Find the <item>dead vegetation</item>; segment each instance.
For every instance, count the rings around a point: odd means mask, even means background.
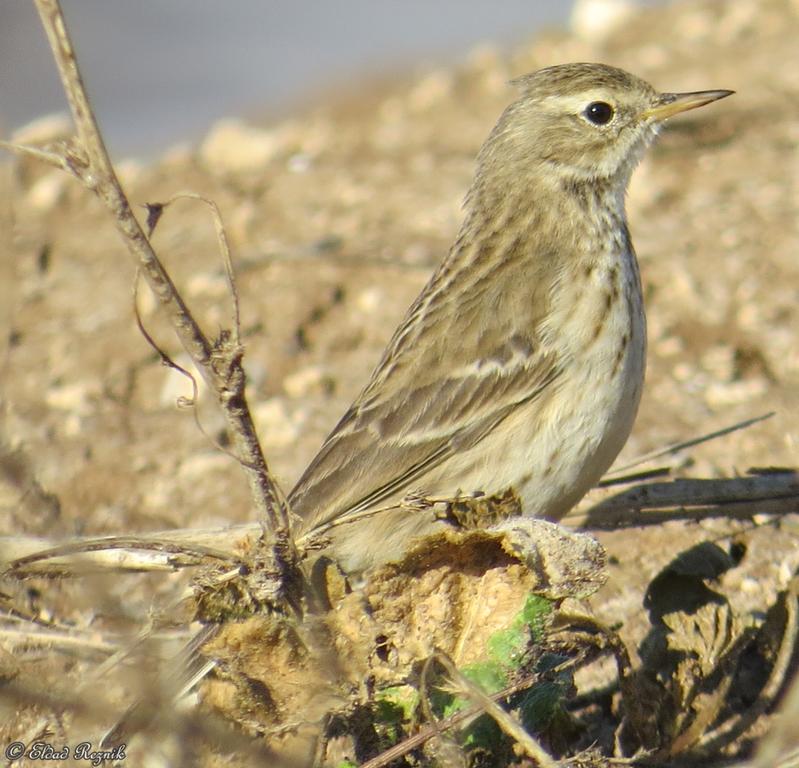
[[[172,278],[162,268],[150,243],[154,234],[176,240],[160,200],[173,200],[174,189],[149,197],[165,169],[140,184],[148,220],[141,226],[115,180],[82,90],[54,0],[37,0],[71,97],[78,137],[66,143],[27,147],[16,171],[31,190],[47,178],[25,163],[43,160],[77,176],[110,210],[106,214],[72,190],[53,200],[50,219],[112,216],[226,419],[224,428],[203,410],[203,393],[190,398],[218,452],[170,476],[168,460],[151,439],[136,447],[142,507],[165,511],[177,503],[191,511],[191,485],[197,481],[205,500],[221,496],[221,514],[236,496],[231,472],[221,472],[215,457],[233,453],[248,476],[252,497],[237,529],[213,528],[226,515],[182,519],[182,531],[99,538],[106,531],[159,529],[157,515],[132,521],[131,474],[118,470],[105,485],[94,478],[114,468],[113,439],[78,460],[75,453],[99,410],[130,443],[151,417],[140,405],[161,355],[106,370],[109,348],[70,349],[44,399],[74,420],[53,438],[82,494],[50,491],[60,485],[44,448],[39,466],[30,454],[37,417],[13,386],[2,424],[7,435],[29,435],[6,448],[2,460],[9,535],[2,545],[6,580],[2,674],[5,743],[90,744],[141,765],[157,759],[169,765],[422,766],[795,765],[796,686],[782,699],[795,667],[797,587],[790,516],[799,506],[799,479],[789,467],[797,428],[795,412],[782,410],[730,456],[712,450],[717,441],[673,447],[668,467],[628,478],[629,489],[611,485],[575,514],[573,521],[614,530],[602,543],[544,522],[512,517],[513,498],[449,502],[453,528],[352,585],[331,562],[318,561],[312,573],[303,573],[278,485],[266,468],[245,397],[242,340],[261,330],[238,319],[212,339],[205,337],[174,286],[185,283],[214,321],[213,298],[226,297],[232,268]],[[722,404],[735,421],[778,402],[790,407],[799,366],[787,352],[793,336],[790,281],[771,278],[770,307],[757,309],[757,286],[742,289],[749,309],[729,307],[722,317],[705,308],[701,272],[661,280],[652,264],[654,387],[703,386],[704,407]],[[291,428],[292,399],[314,399],[336,410],[335,380],[307,356],[339,356],[346,371],[351,349],[378,342],[358,327],[367,311],[374,325],[381,301],[360,284],[337,289],[337,281],[370,264],[361,254],[382,239],[380,219],[398,202],[388,194],[384,209],[361,227],[343,259],[335,236],[317,239],[309,265],[268,261],[273,299],[279,282],[300,284],[314,271],[320,287],[288,334],[300,366],[283,377],[288,400],[270,397],[263,424]],[[597,58],[626,42],[621,29],[608,41],[550,40],[512,63],[478,58],[459,76],[438,73],[414,85],[406,103],[384,99],[374,134],[357,135],[358,117],[336,117],[352,152],[389,157],[397,153],[403,127],[426,124],[437,100],[447,101],[461,120],[466,85],[489,91],[511,67],[547,56]],[[775,1],[724,6],[720,16],[703,4],[661,10],[660,24],[711,46],[757,39],[779,56],[779,40],[798,24],[792,5]],[[262,185],[283,183],[289,201],[297,179],[259,180],[233,162],[220,189],[228,204],[238,206],[230,237],[250,243],[240,268],[246,274],[286,235],[289,211],[265,240],[251,216]],[[660,181],[645,167],[650,191],[633,193],[632,208],[640,214],[670,207],[671,196],[713,224],[712,204],[730,216],[738,188],[715,197],[694,177],[670,178],[667,165]],[[330,125],[317,117],[300,137],[274,132],[274,153],[291,167],[315,161],[323,174],[333,171],[324,144],[333,141]],[[739,135],[722,125],[694,123],[665,152],[729,151]],[[311,231],[332,215],[343,232],[367,186],[353,171],[332,210],[308,219]],[[728,266],[733,277],[756,260],[746,248],[750,221],[726,228],[711,243],[741,257]],[[394,238],[398,295],[413,287],[420,258],[407,232]],[[641,421],[655,446],[674,433],[645,403]],[[69,390],[72,367],[102,370],[99,389]],[[449,220],[440,204],[413,219],[417,237]],[[91,539],[63,525],[61,504],[85,511]],[[777,270],[795,227],[781,239],[759,222]],[[734,477],[719,476],[736,458],[773,466]],[[681,429],[691,418],[682,393],[667,406]],[[98,526],[90,507],[124,505],[119,527],[108,514]],[[697,362],[697,369],[666,375],[676,351]],[[30,290],[30,280],[21,289],[28,303],[47,305],[49,285]],[[762,219],[776,197],[748,201],[748,218]],[[37,244],[34,270],[50,271],[50,245]],[[24,229],[42,218],[31,197],[18,222]],[[348,292],[359,288],[350,320],[337,316]],[[774,351],[751,341],[763,327],[772,330]],[[671,229],[670,249],[686,248],[691,234]],[[202,700],[180,708],[174,701],[199,686]],[[675,320],[670,292],[682,281],[681,313]],[[753,102],[745,102],[737,127],[754,116]],[[178,236],[190,234],[195,219],[179,219]],[[340,272],[327,285],[326,254]],[[453,141],[466,141],[477,130],[471,122]],[[37,373],[35,364],[19,374],[18,387]],[[189,162],[181,181],[194,181],[198,168]],[[40,331],[32,322],[12,345]],[[430,166],[423,148],[417,156],[418,172]],[[441,140],[419,132],[419,147]],[[668,225],[656,217],[649,238]],[[185,417],[168,413],[165,430]],[[679,38],[668,56],[684,57]],[[185,439],[174,427],[172,448]],[[618,601],[625,589],[638,600]],[[153,310],[141,308],[145,327]]]

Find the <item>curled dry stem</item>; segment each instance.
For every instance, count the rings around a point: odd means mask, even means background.
[[[77,131],[77,140],[66,145],[60,158],[43,153],[42,158],[68,170],[97,195],[109,211],[129,251],[169,318],[183,346],[214,393],[223,410],[237,455],[246,473],[260,519],[283,543],[289,538],[289,512],[284,496],[270,474],[259,443],[245,396],[245,377],[242,364],[243,352],[237,332],[213,343],[204,335],[157,256],[148,237],[135,217],[113,169],[84,87],[77,61],[58,0],[34,0],[56,61]]]

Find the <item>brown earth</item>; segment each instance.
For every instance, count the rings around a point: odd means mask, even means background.
[[[773,410],[772,419],[691,450],[677,462],[677,476],[731,477],[753,466],[796,466],[799,441],[799,48],[799,5],[789,0],[702,1],[637,12],[607,32],[550,34],[512,52],[481,48],[456,68],[426,72],[392,84],[353,86],[351,94],[280,124],[256,129],[234,120],[217,126],[198,149],[176,148],[152,165],[120,163],[121,177],[134,205],[165,200],[177,192],[191,190],[217,201],[227,225],[238,277],[252,406],[269,463],[287,490],[366,379],[397,322],[455,236],[477,149],[514,91],[505,84],[513,76],[561,61],[603,61],[633,71],[664,91],[734,88],[736,96],[671,123],[634,178],[627,205],[646,293],[650,345],[646,389],[635,429],[620,464],[646,451]],[[198,429],[190,413],[175,409],[176,397],[192,393],[187,382],[162,367],[135,327],[132,305],[133,267],[101,205],[69,178],[26,161],[3,169],[0,316],[4,327],[0,381],[0,533],[54,538],[215,525],[253,519],[244,475]],[[696,540],[746,541],[747,555],[725,578],[725,590],[742,610],[763,610],[799,566],[794,519],[779,525],[719,520],[599,533],[611,557],[608,584],[590,602],[599,617],[623,624],[626,639],[641,639],[643,592],[654,574]],[[154,242],[209,333],[230,322],[231,306],[211,221],[201,204],[182,201],[167,210]],[[122,615],[139,618],[178,587],[176,577],[124,578],[114,584],[34,582],[8,589],[39,614],[114,627]],[[182,355],[144,287],[139,300],[143,322],[179,362]],[[206,432],[219,440],[222,423],[208,397],[201,397],[199,415]],[[66,671],[73,663],[47,654],[24,661],[30,669]],[[18,714],[20,728],[33,716]]]

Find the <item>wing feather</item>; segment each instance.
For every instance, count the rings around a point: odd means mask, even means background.
[[[303,533],[335,519],[397,501],[410,491],[424,489],[426,475],[446,470],[443,465],[459,453],[469,450],[500,424],[517,406],[540,396],[559,376],[560,363],[541,329],[548,312],[555,260],[548,257],[548,243],[532,242],[518,232],[535,233],[535,221],[521,222],[519,209],[510,208],[508,215],[514,218],[506,228],[493,211],[491,228],[484,221],[468,220],[453,249],[409,310],[389,344],[368,385],[334,429],[289,496],[293,511],[303,519]]]
[[[554,361],[535,356],[526,360],[516,359],[510,364],[482,372],[478,370],[464,377],[443,379],[434,390],[428,385],[396,393],[388,399],[367,405],[357,401],[331,434],[292,492],[290,500],[293,510],[305,518],[304,531],[322,525],[337,517],[353,514],[398,500],[410,491],[424,486],[424,477],[456,454],[471,449],[521,404],[537,398],[557,378],[558,369]]]

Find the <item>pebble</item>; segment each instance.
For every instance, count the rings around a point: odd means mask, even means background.
[[[81,415],[87,415],[91,410],[89,405],[91,390],[95,390],[95,395],[97,387],[91,385],[87,382],[76,382],[50,387],[45,394],[45,402],[52,408]]]
[[[570,20],[571,30],[584,41],[597,42],[602,40],[621,26],[636,10],[634,4],[628,0],[577,0],[573,8]]]
[[[762,586],[759,580],[751,576],[746,576],[740,580],[738,588],[742,593],[750,595],[757,595],[762,593]]]
[[[173,145],[166,150],[161,157],[159,165],[166,167],[173,166],[181,167],[189,164],[193,155],[193,148],[190,142],[184,141]]]
[[[53,170],[35,181],[26,194],[26,201],[28,205],[39,212],[45,213],[55,208],[63,199],[67,184],[70,180],[69,176],[61,170]]]
[[[438,107],[451,94],[453,83],[453,76],[449,71],[439,70],[430,73],[412,88],[408,96],[408,105],[411,112],[417,113],[424,112],[434,107]]]
[[[299,370],[285,377],[283,381],[283,388],[287,395],[294,399],[300,399],[312,395],[323,394],[327,388],[329,377],[327,373],[321,366],[313,365]]]
[[[767,391],[768,385],[762,377],[726,383],[713,382],[704,389],[704,398],[707,404],[714,408],[719,408],[741,404],[761,396]]]
[[[193,298],[201,297],[214,298],[225,298],[230,295],[230,287],[227,279],[225,275],[220,273],[202,272],[198,272],[189,278],[186,285],[186,291],[187,295]]]
[[[308,172],[311,168],[313,164],[313,158],[308,154],[303,152],[299,152],[290,157],[287,163],[287,168],[291,173],[300,174]]]
[[[139,161],[132,158],[128,158],[115,163],[114,171],[123,187],[131,187],[142,179],[145,172],[145,166]]]
[[[149,479],[145,487],[146,489],[142,495],[141,502],[141,508],[144,510],[162,510],[169,507],[173,491],[175,485],[173,477],[159,479],[156,475]]]
[[[358,293],[355,299],[355,306],[363,313],[369,315],[376,313],[386,300],[383,290],[378,287],[371,286]]]
[[[200,158],[213,173],[238,173],[263,167],[270,162],[281,148],[281,142],[275,133],[248,125],[239,119],[227,118],[216,123],[212,128],[200,147]]]
[[[73,134],[72,122],[68,114],[63,112],[47,114],[35,119],[17,129],[11,136],[11,143],[31,145],[42,145],[68,137]]]
[[[221,471],[226,471],[232,462],[231,458],[225,454],[220,452],[204,452],[190,456],[183,460],[178,471],[179,476],[183,479],[200,479],[214,472]]]
[[[681,338],[677,336],[671,335],[655,341],[652,345],[653,350],[658,357],[673,357],[682,354],[685,348],[685,344]]]
[[[302,423],[305,419],[305,411],[290,412],[284,399],[280,398],[272,398],[254,406],[253,415],[259,437],[264,448],[282,448],[293,444],[300,438]]]
[[[701,358],[702,367],[716,379],[726,382],[731,381],[734,375],[735,355],[733,348],[725,344],[713,346],[704,352]]]

